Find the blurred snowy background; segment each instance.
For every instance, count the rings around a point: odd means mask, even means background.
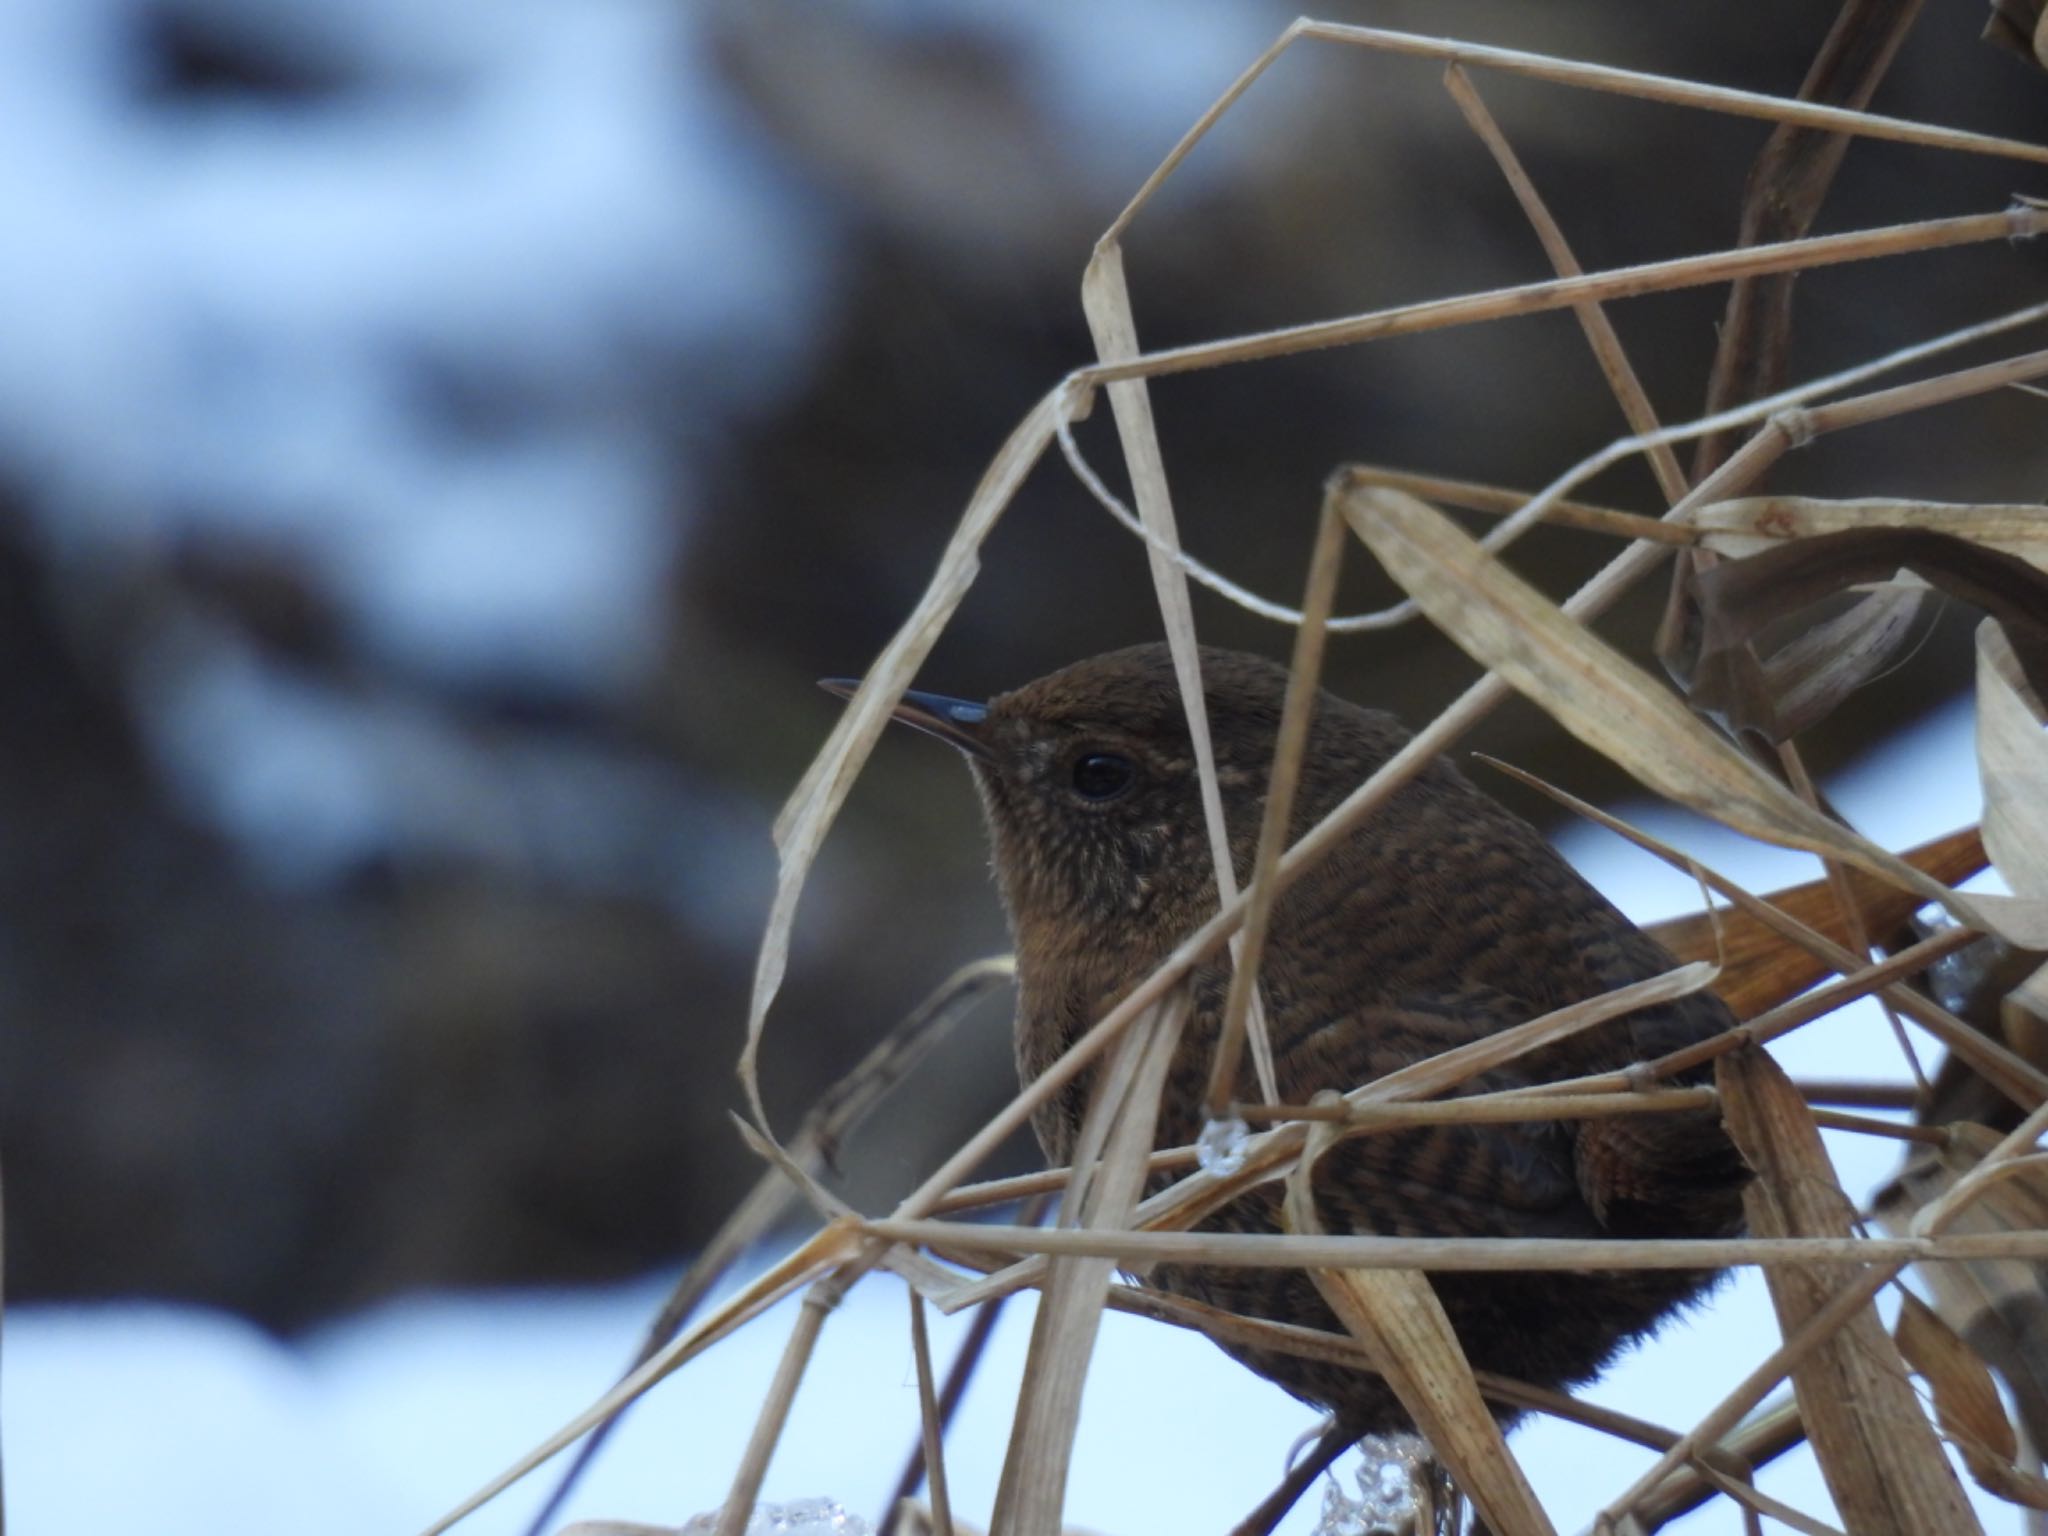
[[[356,0],[0,0],[0,1114],[10,1303],[4,1419],[23,1530],[113,1528],[78,1516],[89,1470],[118,1460],[138,1493],[194,1458],[170,1428],[232,1446],[246,1504],[206,1528],[402,1526],[426,1516],[616,1368],[652,1295],[753,1172],[727,1124],[746,975],[771,869],[767,823],[832,716],[810,679],[860,670],[913,598],[986,458],[1030,402],[1089,351],[1075,292],[1090,243],[1177,135],[1293,13],[1260,3],[698,0]],[[1155,346],[1548,274],[1540,250],[1425,65],[1327,52],[1289,58],[1191,161],[1129,242],[1140,323]],[[1156,394],[1189,546],[1269,594],[1294,593],[1322,475],[1350,457],[1528,486],[1620,429],[1569,319],[1558,316],[1167,383]],[[766,1071],[783,1125],[954,964],[1002,943],[969,792],[944,754],[886,743],[812,888]],[[1490,79],[1480,81],[1590,267],[1682,254],[1726,243],[1760,128]],[[1154,629],[1142,554],[1052,469],[1028,484],[930,673],[933,687],[983,693]],[[1816,2],[1728,15],[1718,3],[1334,3],[1325,12],[1790,93],[1834,11]],[[2048,480],[2039,402],[2011,395],[1818,447],[1788,464],[1772,488],[2032,500]],[[2040,296],[2040,253],[1995,245],[1807,279],[1794,368],[1812,374]],[[2042,80],[1977,41],[1979,11],[1955,3],[1925,15],[1875,105],[1966,127],[2048,139]],[[848,1198],[880,1205],[1009,1093],[1009,1042],[987,1026],[945,1051],[845,1157]],[[1852,151],[1822,229],[1995,208],[2027,184],[2012,166],[1864,145]],[[1697,406],[1720,297],[1698,293],[1615,310],[1655,399],[1673,417]],[[1955,690],[1968,626],[1946,623],[1877,706],[1846,710],[1815,748],[1828,772]],[[1420,717],[1464,675],[1421,631],[1332,656],[1341,689]],[[480,1416],[497,1368],[420,1342],[434,1324],[495,1355],[528,1346],[575,1360],[515,1431]],[[1507,710],[1476,742],[1599,795],[1621,786],[1526,710]],[[351,1423],[320,1392],[381,1379],[473,1425],[474,1456],[411,1430],[385,1397]],[[1599,559],[1598,542],[1561,532],[1527,546],[1553,588]],[[304,1407],[303,1456],[270,1457],[240,1410]],[[1203,1410],[1246,1446],[1248,1507],[1293,1428],[1246,1437],[1223,1400]],[[1208,603],[1206,637],[1278,651],[1281,632]],[[513,1285],[525,1300],[435,1302],[350,1322],[387,1299]],[[89,1423],[136,1433],[64,1472]],[[597,1326],[598,1296],[531,1297],[580,1282],[628,1286]],[[1595,494],[1651,507],[1648,477],[1629,469]],[[1639,645],[1654,607],[1645,597],[1609,630]],[[146,1298],[152,1310],[40,1310],[100,1298]],[[263,1334],[311,1340],[302,1365]],[[1354,569],[1346,600],[1384,593]]]

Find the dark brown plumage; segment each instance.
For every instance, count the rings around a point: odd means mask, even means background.
[[[1536,832],[1441,761],[1424,771],[1278,902],[1260,976],[1283,1099],[1301,1104],[1323,1089],[1348,1089],[1426,1056],[1670,967],[1670,958],[1584,882]],[[911,694],[898,716],[965,750],[983,798],[1019,964],[1018,1068],[1028,1082],[1216,908],[1215,886],[1183,709],[1166,647],[1152,644],[1089,659],[978,706]],[[1518,1125],[1446,1126],[1350,1139],[1320,1164],[1317,1201],[1329,1228],[1400,1235],[1719,1236],[1739,1231],[1746,1168],[1709,1113]],[[1641,1271],[1591,1274],[1438,1274],[1431,1279],[1475,1367],[1555,1387],[1589,1380],[1620,1348],[1705,1287],[1707,1274]],[[1204,649],[1200,661],[1237,876],[1248,878],[1287,678],[1283,668],[1250,655]],[[1468,1083],[1466,1093],[1623,1067],[1713,1034],[1734,1022],[1720,1002],[1704,994],[1617,1020]],[[1394,718],[1320,694],[1294,816],[1297,837],[1408,739]],[[1303,1273],[1166,1266],[1152,1276],[1162,1287],[1239,1313],[1330,1329],[1339,1327]],[[1408,1428],[1407,1416],[1377,1377],[1277,1354],[1232,1352],[1293,1394],[1334,1410],[1350,1435]],[[1195,1010],[1173,1066],[1159,1130],[1161,1146],[1194,1141],[1229,975],[1222,963],[1195,972]],[[1049,1159],[1067,1161],[1087,1099],[1085,1079],[1039,1114],[1034,1125]],[[1277,1231],[1279,1188],[1269,1184],[1219,1214],[1213,1227]],[[1257,1097],[1247,1064],[1239,1092]]]

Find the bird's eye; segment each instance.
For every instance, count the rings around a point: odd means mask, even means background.
[[[1083,755],[1075,761],[1072,771],[1072,784],[1076,793],[1086,800],[1101,802],[1115,798],[1125,792],[1135,780],[1136,770],[1131,760],[1119,754],[1096,752]]]

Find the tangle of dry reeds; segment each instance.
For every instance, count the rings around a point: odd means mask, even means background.
[[[1764,286],[1791,273],[2048,230],[2041,203],[1815,238],[1804,231],[1850,136],[2048,165],[2048,148],[1877,116],[1862,110],[1913,9],[1851,0],[1797,102],[1460,42],[1302,20],[1289,28],[1193,126],[1099,242],[1081,288],[1099,359],[1058,381],[994,454],[923,597],[882,652],[777,822],[781,877],[758,963],[742,1071],[765,1180],[621,1385],[436,1526],[438,1532],[786,1295],[808,1296],[717,1529],[740,1532],[814,1342],[844,1290],[878,1268],[908,1281],[936,1529],[947,1530],[942,1421],[922,1309],[984,1306],[1027,1286],[1041,1297],[993,1528],[1006,1534],[1057,1531],[1088,1356],[1105,1306],[1382,1371],[1497,1536],[1533,1536],[1552,1527],[1483,1404],[1505,1396],[1655,1447],[1659,1459],[1606,1504],[1598,1529],[1644,1533],[1714,1496],[1811,1531],[1829,1528],[1751,1487],[1747,1469],[1806,1438],[1844,1520],[1854,1532],[1963,1532],[1979,1528],[1942,1445],[1997,1497],[2048,1508],[2048,1485],[2028,1464],[2048,1421],[2048,1363],[2031,1357],[2013,1298],[2048,1275],[2048,1050],[2048,706],[2048,512],[2037,506],[1770,497],[1755,488],[1774,461],[1812,441],[2048,375],[2048,348],[1938,372],[1943,354],[2048,320],[2045,301],[1791,388],[1783,385],[1785,305]],[[846,1210],[812,1176],[819,1146],[848,1127],[811,1124],[785,1148],[772,1138],[754,1078],[806,874],[892,709],[975,578],[979,549],[1032,465],[1056,446],[1107,509],[1143,540],[1198,747],[1220,906],[1153,974],[884,1217]],[[1749,836],[1821,856],[1824,878],[1766,899],[1607,817],[1729,903],[1660,931],[1679,966],[1314,1105],[1228,1103],[1239,1051],[1249,1051],[1272,1100],[1255,981],[1276,894],[1322,858],[1405,780],[1516,692],[1661,795]],[[1308,43],[1440,60],[1446,88],[1507,177],[1559,275],[1549,280],[1148,353],[1138,341],[1122,264],[1122,239],[1187,153],[1286,50]],[[1300,609],[1249,593],[1181,549],[1147,386],[1157,377],[1564,308],[1576,313],[1632,432],[1531,493],[1362,465],[1329,476]],[[1749,1236],[1718,1242],[1407,1239],[1322,1234],[1305,1170],[1327,1140],[1394,1124],[1669,1112],[1715,1102],[1757,1174]],[[1429,1270],[1762,1265],[1782,1329],[1735,1391],[1688,1431],[1671,1432],[1471,1371],[1422,1277]],[[1584,273],[1479,91],[1489,70],[1778,124],[1752,185],[1743,241],[1727,250],[1610,271]],[[1975,678],[1985,801],[1983,826],[1905,853],[1877,846],[1828,812],[1800,761],[1796,734],[1896,661],[1914,614],[1935,590],[1983,609]],[[1446,633],[1480,668],[1473,684],[1309,834],[1288,846],[1283,829],[1327,638],[1424,620]],[[1191,579],[1295,627],[1293,672],[1257,861],[1243,890],[1232,878],[1198,684]],[[1762,1046],[1853,999],[1873,994],[1938,1037],[1990,1106],[1942,1119],[1936,1081],[1903,1097],[1922,1111],[1911,1125],[1848,1111],[1901,1105],[1897,1092],[1789,1081]],[[1446,1101],[1458,1082],[1627,1009],[1708,986],[1721,991],[1742,1023],[1723,1037],[1629,1072]],[[1210,1100],[1255,1128],[1236,1172],[1204,1171],[1189,1149],[1154,1152],[1151,1131],[1191,967],[1230,946],[1237,966]],[[1733,283],[1711,415],[1659,423],[1602,308],[1637,294]],[[1229,1317],[1113,1278],[1165,1261],[1301,1267],[1315,1276],[1350,1336]],[[976,1185],[977,1167],[1045,1099],[1092,1063],[1102,1080],[1072,1168]],[[1607,566],[1562,602],[1519,577],[1503,555],[1537,521],[1591,528],[1617,541]],[[1909,1160],[1882,1214],[1891,1236],[1867,1235],[1819,1140],[1821,1125],[1897,1138]],[[707,1277],[795,1197],[821,1213],[815,1235],[711,1312],[691,1317]],[[1683,694],[1593,632],[1592,622],[1626,590],[1661,571],[1672,581],[1662,656]],[[1290,1231],[1265,1236],[1190,1232],[1202,1216],[1262,1179],[1288,1182]],[[1661,520],[1589,506],[1571,494],[1601,469],[1645,457],[1671,505]],[[1405,600],[1377,614],[1335,615],[1336,570],[1354,539],[1402,586]],[[1070,428],[1106,394],[1134,493],[1127,507],[1087,462]],[[1917,984],[1932,963],[1960,951],[2032,958],[1968,997]],[[1760,653],[1760,622],[1853,587],[1857,601],[1806,638]],[[961,1213],[1054,1190],[1065,1192],[1058,1226],[986,1225]],[[1872,1302],[1910,1267],[1926,1274],[1933,1303],[1911,1302],[1888,1332]],[[2010,895],[1957,890],[1989,858]],[[1475,541],[1437,503],[1499,519]],[[1712,1059],[1713,1087],[1673,1088],[1665,1080]],[[953,1010],[943,998],[910,1029],[913,1041]],[[1181,1173],[1165,1192],[1142,1198],[1147,1172]],[[1901,939],[1908,917],[1928,905],[1941,920]],[[1796,1396],[1756,1412],[1788,1378]],[[1705,442],[1689,474],[1675,450]]]

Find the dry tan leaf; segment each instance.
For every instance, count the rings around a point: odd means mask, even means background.
[[[1907,1294],[1893,1335],[1906,1361],[1929,1383],[1941,1428],[1978,1484],[2001,1499],[2039,1509],[2048,1509],[2048,1480],[2018,1465],[2019,1442],[1986,1364],[1939,1315],[1917,1298]]]
[[[1147,386],[1142,378],[1109,383],[1107,390],[1146,540],[1149,564],[1193,744],[1200,797],[1220,901],[1227,905],[1238,891],[1208,723],[1188,581]],[[1083,272],[1082,303],[1102,362],[1126,361],[1141,353],[1119,244],[1105,238]],[[1276,1078],[1261,998],[1254,981],[1243,1012],[1233,1016],[1233,1028],[1248,1029],[1256,1079],[1263,1094],[1276,1095]],[[1232,938],[1232,954],[1242,959],[1243,934]]]
[[[1964,897],[1814,810],[1694,717],[1676,697],[1491,557],[1444,516],[1418,499],[1386,488],[1344,487],[1338,490],[1349,522],[1385,566],[1455,643],[1651,788],[1741,832],[1781,845],[1802,848],[1857,866],[1945,906],[1972,928],[2004,934],[2026,947],[2048,947],[2048,913]]]
[[[1678,960],[1721,958],[1721,974],[1713,989],[1745,1021],[1801,992],[1834,970],[1824,961],[1773,932],[1761,920],[1740,908],[1725,908],[1657,923],[1645,930]],[[1946,884],[1953,884],[1984,868],[1986,857],[1977,829],[1972,826],[1901,853],[1901,858]],[[1825,878],[1765,895],[1764,901],[1845,946],[1854,942],[1831,884]],[[1854,869],[1848,872],[1856,903],[1872,936],[1880,940],[1897,930],[1920,904],[1919,897]]]
[[[777,884],[755,968],[745,1042],[738,1069],[755,1120],[765,1131],[767,1118],[759,1096],[756,1067],[766,1016],[785,973],[798,900],[816,855],[853,782],[890,718],[891,711],[979,572],[978,550],[1020,484],[1053,439],[1060,419],[1071,407],[1070,391],[1064,384],[1042,399],[1002,445],[978,484],[919,603],[863,677],[860,686],[777,819],[774,830],[779,856]]]
[[[1915,528],[1948,535],[2010,554],[2037,567],[2048,570],[2048,509],[2030,504],[1959,504],[1880,498],[1831,500],[1790,496],[1764,496],[1723,501],[1700,509],[1689,519],[1707,549],[1732,559],[1742,559],[1779,547],[1789,540],[1867,528]]]
[[[2023,677],[2008,635],[1998,623],[1986,619],[1977,630],[1977,747],[1984,800],[1983,833],[1989,856],[2012,889],[2023,896],[2048,896],[2048,706]]]
[[[1860,1536],[1920,1536],[1982,1530],[1911,1389],[1899,1353],[1868,1304],[1792,1370],[1808,1438],[1846,1526]],[[1850,1236],[1856,1211],[1837,1183],[1810,1111],[1789,1079],[1761,1049],[1749,1048],[1722,1057],[1716,1069],[1728,1130],[1757,1175],[1746,1200],[1751,1229],[1762,1236]],[[1856,1263],[1818,1262],[1808,1265],[1771,1267],[1765,1273],[1782,1332],[1788,1337],[1862,1272]]]
[[[1056,1531],[1063,1505],[1083,1386],[1115,1264],[1097,1257],[1053,1261],[1034,1321],[1013,1430],[999,1484],[991,1525],[1002,1532]],[[1077,1227],[1121,1228],[1128,1223],[1143,1185],[1146,1157],[1152,1145],[1162,1086],[1191,1003],[1187,991],[1179,988],[1122,1037],[1113,1062],[1102,1072],[1082,1130],[1079,1152],[1095,1144],[1103,1147],[1102,1161],[1085,1190],[1069,1202]]]
[[[1909,579],[1880,586],[1857,599],[1848,609],[1808,628],[1764,658],[1759,666],[1742,665],[1730,674],[1746,688],[1754,684],[1754,697],[1725,701],[1713,698],[1703,685],[1692,688],[1692,705],[1735,730],[1754,730],[1775,744],[1784,743],[1828,717],[1850,694],[1892,669],[1914,642],[1919,620],[1935,598],[1930,588]]]
[[[1724,680],[1738,671],[1749,640],[1765,626],[1847,588],[1889,580],[1900,569],[1909,570],[1950,595],[2005,623],[2023,672],[2043,687],[2048,679],[2048,573],[2002,551],[1950,535],[1913,527],[1866,527],[1821,534],[1784,543],[1743,560],[1724,561],[1693,576],[1693,592],[1699,606],[1698,660],[1689,680],[1693,690],[1718,688],[1732,698],[1735,685]]]
[[[1502,1536],[1548,1536],[1554,1529],[1508,1447],[1483,1397],[1454,1331],[1425,1275],[1412,1270],[1367,1271],[1315,1268],[1309,1274],[1328,1304],[1368,1354],[1432,1449],[1493,1531]],[[1290,1232],[1317,1236],[1324,1232],[1315,1208],[1312,1181],[1316,1158],[1336,1140],[1329,1125],[1312,1129],[1304,1156],[1288,1181],[1283,1217]]]

